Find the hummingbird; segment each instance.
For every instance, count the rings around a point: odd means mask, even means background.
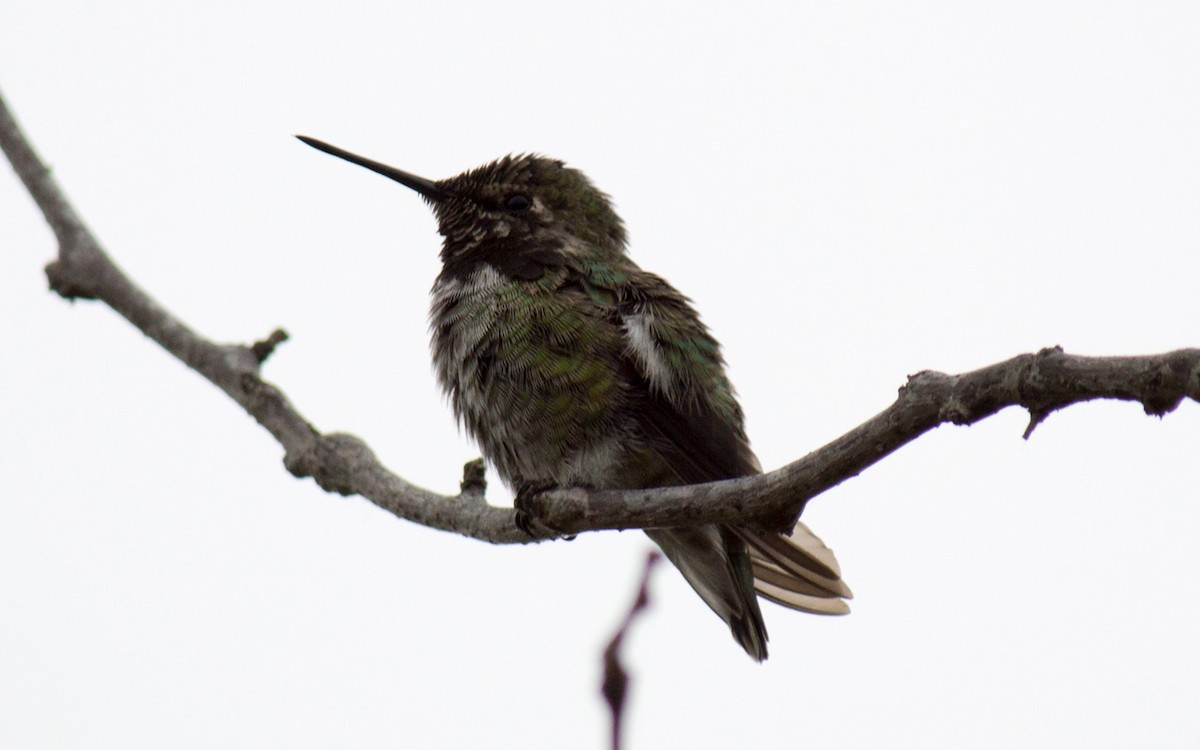
[[[628,255],[625,227],[609,199],[582,172],[560,161],[535,154],[510,155],[444,180],[429,180],[302,135],[305,144],[383,175],[415,191],[432,208],[442,237],[441,270],[431,290],[431,349],[436,376],[458,420],[520,502],[524,495],[557,486],[628,489],[703,483],[761,473],[745,432],[743,413],[727,375],[721,349],[687,298],[662,278],[639,267]],[[644,529],[701,598],[728,625],[735,640],[758,662],[767,659],[767,635],[758,596],[795,610],[821,614],[845,614],[850,593],[832,551],[802,522],[787,535],[742,524]]]

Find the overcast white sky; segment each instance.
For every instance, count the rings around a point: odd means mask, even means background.
[[[81,213],[123,269],[189,324],[215,340],[249,342],[282,325],[293,335],[264,371],[319,428],[360,434],[398,474],[449,493],[476,449],[459,435],[430,375],[425,296],[438,268],[435,220],[409,190],[302,146],[290,134],[312,135],[436,179],[513,151],[543,151],[581,168],[613,196],[630,229],[634,257],[691,295],[725,348],[762,464],[778,468],[885,408],[909,372],[967,370],[1048,345],[1092,355],[1151,353],[1200,344],[1200,13],[1194,3],[600,3],[474,2],[102,3],[15,0],[0,11],[0,88]],[[97,303],[66,303],[47,291],[41,267],[55,254],[52,236],[14,176],[0,172],[0,747],[603,748],[607,716],[597,696],[600,648],[627,605],[648,543],[641,533],[586,534],[574,542],[502,549],[403,523],[360,499],[331,496],[283,471],[280,448],[229,400]],[[754,665],[675,572],[662,567],[628,653],[635,670],[628,747],[1196,747],[1200,742],[1199,408],[1193,403],[1158,421],[1131,404],[1095,403],[1054,415],[1025,443],[1026,415],[1011,410],[972,428],[942,428],[811,504],[806,519],[837,552],[856,597],[850,617],[828,620],[766,606],[772,658]]]

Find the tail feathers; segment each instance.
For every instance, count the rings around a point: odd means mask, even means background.
[[[758,662],[767,659],[767,633],[756,595],[753,565],[744,545],[728,528],[711,525],[689,529],[647,529],[647,533],[711,609],[727,623],[736,641]]]
[[[734,531],[748,544],[757,593],[786,607],[818,614],[844,614],[850,612],[845,600],[853,597],[851,590],[840,578],[840,568],[832,551],[803,523],[798,523],[790,535],[739,528]]]
[[[728,624],[734,637],[752,658],[763,662],[767,657],[767,634],[756,594],[786,607],[811,613],[835,615],[850,612],[845,600],[852,597],[852,592],[840,577],[840,569],[832,551],[801,522],[787,535],[745,528],[710,525],[696,528],[647,529],[646,533],[654,540],[701,598]]]
[[[756,559],[753,565],[756,592],[764,598],[791,609],[817,614],[840,615],[849,613],[850,609],[846,602],[800,579],[792,577],[769,563]]]

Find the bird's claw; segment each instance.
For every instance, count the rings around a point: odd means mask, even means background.
[[[540,522],[540,506],[536,499],[539,494],[559,488],[558,483],[551,480],[530,480],[520,482],[514,499],[515,517],[515,523],[519,529],[531,537],[535,536],[535,524],[543,526]]]

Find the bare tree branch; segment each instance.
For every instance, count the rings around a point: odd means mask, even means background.
[[[1160,416],[1175,409],[1185,397],[1200,401],[1200,349],[1185,349],[1159,355],[1119,357],[1088,357],[1068,355],[1056,347],[1020,356],[958,376],[928,370],[909,377],[892,406],[851,431],[793,463],[768,474],[695,486],[621,492],[561,491],[538,498],[544,506],[536,509],[542,521],[560,530],[574,532],[597,528],[624,528],[654,526],[687,526],[699,517],[709,522],[732,522],[754,519],[765,526],[790,530],[808,500],[854,476],[917,437],[942,424],[970,425],[1010,406],[1024,407],[1032,416],[1025,437],[1052,412],[1072,404],[1100,398],[1139,401],[1147,414]]]
[[[517,527],[513,510],[491,506],[485,501],[482,462],[466,464],[461,494],[447,497],[415,486],[386,469],[363,441],[349,434],[318,432],[293,406],[281,390],[261,378],[260,366],[287,335],[280,330],[252,346],[215,343],[199,336],[140,289],[115,265],[84,225],[17,126],[4,101],[0,97],[0,145],[43,213],[59,242],[58,258],[45,268],[51,288],[66,299],[98,299],[111,307],[151,338],[225,392],[276,438],[285,451],[284,464],[295,477],[312,477],[324,489],[345,495],[358,494],[405,520],[495,543],[523,543],[591,530],[697,525],[714,522],[751,523],[788,531],[811,498],[857,474],[910,441],[941,424],[972,424],[1010,406],[1024,407],[1032,415],[1025,437],[1052,412],[1075,403],[1104,398],[1141,402],[1147,414],[1164,415],[1186,398],[1200,401],[1200,349],[1185,349],[1158,355],[1084,358],[1051,347],[960,375],[925,371],[909,377],[892,406],[848,433],[787,466],[768,474],[702,485],[631,491],[556,490],[534,497],[531,510],[549,528],[528,534]]]
[[[629,676],[620,659],[621,646],[634,620],[649,604],[649,582],[654,567],[660,560],[662,556],[658,551],[651,551],[647,557],[635,598],[625,617],[603,652],[603,673],[601,687],[601,692],[610,709],[611,719],[611,750],[620,750],[625,702],[628,694]]]
[[[489,506],[484,499],[480,480],[468,485],[459,496],[447,497],[416,487],[385,469],[362,441],[352,435],[319,433],[291,404],[281,390],[261,378],[259,365],[286,336],[280,330],[255,346],[217,344],[198,335],[135,285],[111,260],[75,212],[18,127],[4,100],[0,97],[0,145],[52,228],[59,242],[59,257],[45,268],[51,288],[66,299],[95,299],[106,303],[161,346],[229,395],[278,440],[285,450],[284,465],[297,477],[313,477],[324,489],[346,495],[359,494],[399,516],[414,522],[497,543],[529,542],[532,538],[515,527],[513,510]]]

